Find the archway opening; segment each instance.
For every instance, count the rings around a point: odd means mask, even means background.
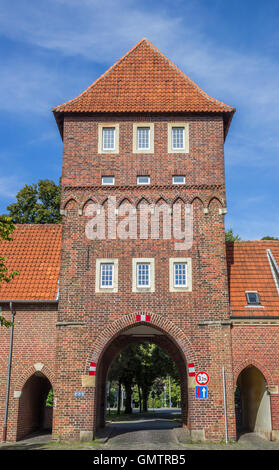
[[[23,387],[19,402],[18,417],[17,436],[17,440],[21,440],[31,434],[35,433],[42,433],[51,432],[52,428],[52,416],[53,394],[52,385],[46,376],[41,372],[37,371],[27,380]]]
[[[159,411],[166,416],[166,411],[170,411],[169,416],[178,425],[187,427],[188,407],[186,363],[185,357],[173,339],[163,331],[156,327],[143,324],[139,324],[127,329],[116,336],[107,347],[99,361],[96,380],[96,429],[106,426],[106,417],[110,422],[112,415],[125,412],[139,417],[141,412],[157,414]],[[117,366],[125,364],[124,376],[122,371],[117,372]],[[169,363],[164,365],[164,361]]]
[[[267,384],[264,375],[255,366],[251,365],[243,370],[238,376],[235,394],[236,423],[238,436],[247,432],[255,432],[270,440],[272,427],[271,422],[271,417],[270,396],[267,389]]]

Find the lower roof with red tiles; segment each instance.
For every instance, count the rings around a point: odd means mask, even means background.
[[[19,271],[18,275],[13,278],[9,283],[1,282],[0,287],[0,301],[7,300],[41,301],[48,300],[53,301],[57,299],[58,293],[58,284],[60,264],[61,237],[62,225],[51,225],[45,224],[39,225],[27,224],[17,226],[12,235],[12,241],[0,240],[0,256],[6,258],[5,263],[9,271]]]
[[[279,317],[279,274],[278,270],[279,260],[279,241],[265,240],[267,241],[244,241],[228,242],[226,246],[227,252],[228,278],[230,299],[231,315],[235,317],[264,317],[266,316]],[[257,292],[260,303],[256,306],[248,305],[247,301],[246,292]]]
[[[58,285],[60,266],[60,258],[62,225],[37,225],[28,224],[18,225],[13,233],[11,241],[0,240],[0,256],[6,258],[5,262],[9,270],[18,270],[20,274],[8,283],[2,282],[0,286],[0,302],[11,300],[38,301],[56,301],[58,297]],[[227,242],[226,246],[231,313],[232,317],[279,317],[279,241],[237,241],[235,242]],[[256,306],[248,306],[246,292],[258,292],[260,304]]]

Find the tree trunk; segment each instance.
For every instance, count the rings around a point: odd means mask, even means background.
[[[143,412],[147,412],[148,410],[148,399],[149,391],[149,387],[144,387],[142,388],[143,402]]]
[[[119,415],[121,410],[120,406],[121,408],[121,381],[119,381],[118,384],[118,401],[117,414]]]
[[[124,383],[124,385],[126,394],[125,405],[125,413],[127,414],[131,414],[132,412],[131,402],[132,394],[132,384],[129,382],[128,382]]]
[[[139,411],[141,414],[142,410],[142,401],[141,390],[139,385],[138,383],[138,387],[139,403]]]

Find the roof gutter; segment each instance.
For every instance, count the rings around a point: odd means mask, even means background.
[[[44,300],[27,300],[9,299],[0,299],[0,303],[11,303],[9,302],[16,303],[58,303],[58,299],[54,300],[53,299],[49,300],[48,299]]]

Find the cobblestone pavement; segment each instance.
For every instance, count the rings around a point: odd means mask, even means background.
[[[110,436],[107,442],[103,447],[104,450],[123,450],[127,449],[136,450],[213,450],[279,450],[279,443],[267,441],[254,433],[245,434],[236,442],[229,442],[227,445],[225,442],[217,443],[208,442],[202,443],[192,443],[187,431],[182,429],[178,424],[166,419],[149,419],[144,420],[137,420],[114,423],[109,425],[111,432]]]
[[[14,443],[0,443],[0,450],[65,450],[69,449],[74,450],[139,450],[234,450],[279,450],[279,443],[267,441],[254,433],[244,434],[237,442],[221,443],[213,443],[209,442],[201,443],[192,443],[186,430],[181,428],[175,413],[151,413],[147,416],[141,416],[137,415],[134,419],[110,422],[98,439],[90,443],[51,442],[51,434],[40,434],[31,436],[27,439]]]

